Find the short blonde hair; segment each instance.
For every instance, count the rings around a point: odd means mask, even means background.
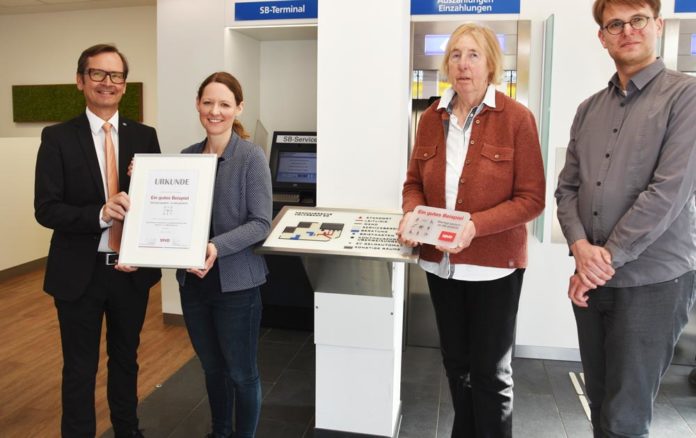
[[[465,23],[456,28],[449,37],[441,67],[441,71],[447,76],[449,76],[449,59],[455,43],[464,35],[470,35],[474,40],[482,49],[487,61],[487,65],[489,72],[488,82],[497,85],[501,83],[503,72],[502,51],[496,35],[490,28],[474,23]]]

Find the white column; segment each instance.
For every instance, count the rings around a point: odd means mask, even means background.
[[[185,0],[157,0],[157,65],[158,87],[158,136],[163,153],[175,153],[195,142],[203,139],[205,134],[200,125],[195,107],[195,99],[198,87],[207,75],[224,67],[224,22],[225,2],[220,0],[198,0],[194,2]],[[162,309],[165,314],[182,314],[179,299],[178,286],[174,277],[174,270],[163,270],[162,287]]]
[[[410,17],[409,2],[401,0],[357,0],[346,2],[331,0],[319,0],[318,59],[318,92],[317,115],[318,143],[317,204],[322,207],[375,208],[399,208],[401,187],[404,178],[407,161],[407,142],[409,114],[409,53]]]

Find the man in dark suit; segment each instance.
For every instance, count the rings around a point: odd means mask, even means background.
[[[95,381],[98,365],[102,320],[106,315],[106,335],[108,359],[107,395],[115,437],[142,437],[137,418],[137,352],[150,288],[159,281],[161,274],[159,269],[138,269],[117,264],[121,222],[130,205],[126,191],[129,185],[128,167],[134,153],[160,153],[155,129],[118,116],[118,105],[125,91],[128,66],[126,59],[114,46],[101,44],[85,49],[78,61],[76,81],[86,100],[87,110],[77,118],[43,129],[37,160],[35,184],[35,217],[40,224],[54,230],[47,260],[44,290],[54,297],[60,327],[63,355],[62,414],[61,431],[63,437],[94,437],[96,432],[94,400]]]

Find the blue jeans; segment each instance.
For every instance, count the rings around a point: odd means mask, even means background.
[[[204,371],[212,419],[213,433],[220,437],[254,438],[259,418],[261,405],[261,389],[257,363],[257,348],[262,305],[258,287],[240,291],[222,293],[218,291],[208,291],[184,286],[180,288],[182,309],[185,321],[192,344],[202,364]],[[233,408],[237,434],[233,434]]]

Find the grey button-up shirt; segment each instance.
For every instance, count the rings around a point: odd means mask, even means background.
[[[579,106],[572,126],[565,166],[560,174],[556,195],[559,222],[569,244],[583,238],[610,251],[616,273],[606,286],[613,287],[629,287],[668,281],[696,268],[696,78],[666,69],[663,62],[659,59],[631,77],[625,93],[621,90],[618,74],[613,76],[607,88],[590,97]]]

